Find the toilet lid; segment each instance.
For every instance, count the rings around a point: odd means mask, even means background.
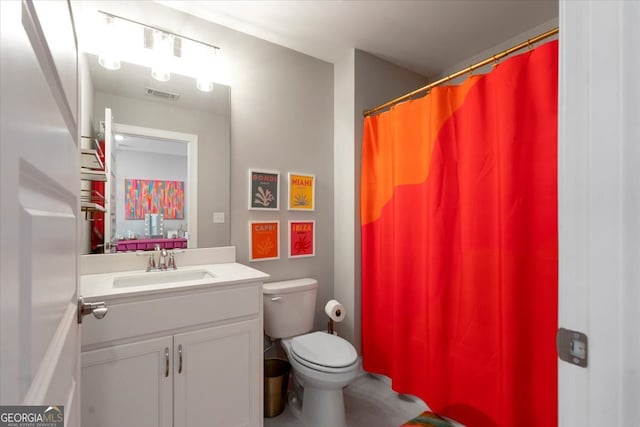
[[[299,358],[321,366],[338,368],[353,365],[357,360],[357,354],[354,347],[347,341],[340,337],[323,332],[314,332],[293,338],[291,344],[291,349],[295,354]]]

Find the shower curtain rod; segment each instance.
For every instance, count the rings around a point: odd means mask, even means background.
[[[486,59],[436,81],[378,106],[368,110],[363,111],[363,116],[369,116],[379,111],[392,106],[396,104],[409,99],[415,95],[428,91],[434,87],[468,73],[472,72],[476,69],[497,61],[513,53],[526,47],[532,47],[533,44],[559,33],[559,29],[557,27],[508,49],[494,55]]]

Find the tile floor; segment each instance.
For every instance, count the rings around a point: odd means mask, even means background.
[[[344,390],[346,415],[348,427],[398,427],[403,423],[418,415],[428,407],[416,397],[395,393],[383,378],[369,374],[364,373]],[[287,406],[281,415],[271,418],[265,418],[263,427],[303,427],[303,425]]]

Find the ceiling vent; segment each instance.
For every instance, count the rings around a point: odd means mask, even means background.
[[[173,101],[177,101],[180,97],[180,95],[178,94],[173,93],[160,90],[148,87],[145,87],[144,91],[145,95],[157,97]]]

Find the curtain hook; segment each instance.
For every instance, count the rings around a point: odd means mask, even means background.
[[[499,65],[499,61],[496,57],[496,55],[493,55],[493,59],[494,63],[493,66],[494,68],[498,66]]]
[[[469,74],[469,76],[473,76],[473,73],[474,69],[472,65],[470,66],[469,66],[467,71]]]
[[[527,45],[530,52],[533,48],[531,41],[531,39],[528,39],[527,41]]]

